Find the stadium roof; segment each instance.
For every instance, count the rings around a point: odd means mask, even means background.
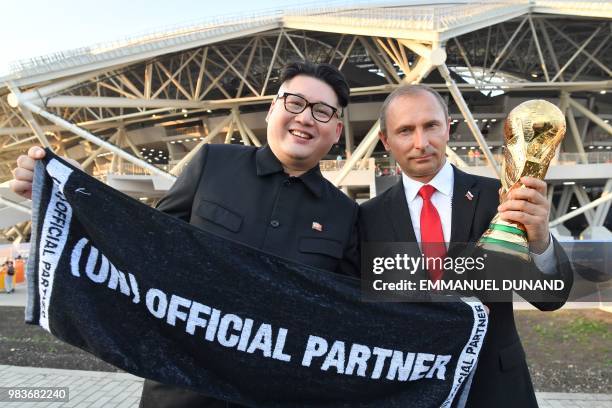
[[[212,18],[201,23],[180,27],[168,27],[155,33],[87,47],[60,52],[16,62],[11,65],[11,73],[0,78],[0,84],[11,82],[17,86],[28,86],[64,77],[131,64],[157,56],[254,34],[276,28],[300,29],[347,34],[362,34],[400,38],[436,45],[456,36],[521,16],[530,12],[612,19],[612,2],[604,0],[593,1],[541,0],[514,0],[477,2],[465,0],[447,1],[431,0],[375,3],[366,5],[335,4],[331,6],[269,11],[257,13]]]

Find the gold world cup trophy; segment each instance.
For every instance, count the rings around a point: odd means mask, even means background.
[[[501,177],[500,203],[505,202],[509,192],[515,189],[524,187],[519,178],[529,176],[543,180],[558,146],[565,135],[566,127],[564,115],[555,105],[544,100],[532,100],[520,104],[509,113],[504,125],[504,134],[505,142],[504,146]],[[518,257],[526,261],[530,261],[529,248],[526,229],[522,224],[502,220],[498,212],[492,220],[489,227],[478,241],[477,246],[485,250]]]

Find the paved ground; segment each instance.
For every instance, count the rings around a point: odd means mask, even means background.
[[[576,393],[572,394],[566,393],[536,393],[539,405],[540,408],[612,408],[612,394],[596,394]]]
[[[43,368],[23,367],[0,365],[0,387],[68,387],[69,397],[69,402],[12,402],[0,401],[0,406],[4,408],[36,408],[51,407],[124,408],[137,407],[141,392],[143,380],[130,374],[93,371],[70,370]]]
[[[69,387],[69,402],[6,402],[0,401],[0,406],[5,408],[80,407],[95,408],[99,407],[110,408],[126,408],[137,407],[142,387],[142,379],[129,374],[43,368],[23,367],[0,365],[0,387],[16,387],[20,386],[37,387]],[[612,394],[558,393],[537,393],[540,408],[612,408]]]
[[[69,402],[12,402],[0,401],[0,407],[5,408],[81,407],[92,408],[100,407],[109,408],[129,408],[138,406],[142,385],[142,379],[126,373],[113,373],[105,372],[10,366],[0,364],[0,387],[69,387]],[[612,394],[560,393],[545,393],[537,393],[540,408],[612,408]],[[0,293],[0,306],[25,306],[25,286],[19,285],[14,293],[8,295]]]
[[[0,290],[0,306],[18,306],[25,307],[26,303],[26,288],[25,284],[20,284],[15,286],[15,291],[10,294],[5,294],[4,290]]]

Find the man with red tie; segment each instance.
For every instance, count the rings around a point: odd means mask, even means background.
[[[385,147],[394,157],[402,169],[402,179],[387,191],[362,205],[360,217],[360,236],[362,242],[418,242],[425,257],[445,257],[449,243],[476,242],[487,228],[494,215],[499,211],[504,219],[522,223],[527,231],[531,254],[535,264],[533,270],[535,274],[565,281],[565,291],[556,296],[564,300],[556,303],[532,303],[541,310],[554,310],[560,308],[566,299],[573,281],[572,269],[561,247],[552,237],[548,229],[549,204],[546,198],[546,183],[538,179],[526,177],[520,179],[526,188],[513,190],[506,202],[500,206],[498,192],[501,183],[496,179],[474,176],[459,170],[446,161],[445,152],[449,138],[450,120],[445,102],[435,90],[423,85],[405,85],[397,89],[387,97],[380,111],[380,138]],[[515,325],[511,303],[489,303],[489,327],[468,398],[467,407],[538,407],[524,354]],[[433,268],[427,271],[431,280],[442,279],[443,271]]]

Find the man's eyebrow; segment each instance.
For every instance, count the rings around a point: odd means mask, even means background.
[[[411,129],[412,127],[412,130],[415,126],[411,124],[399,124],[399,125],[395,127],[396,132],[397,131],[406,128]]]
[[[289,93],[300,96],[312,103],[321,103],[331,107],[334,107],[334,105],[330,103],[323,101],[319,101],[313,102],[311,101],[302,94],[298,92],[289,92]]]

